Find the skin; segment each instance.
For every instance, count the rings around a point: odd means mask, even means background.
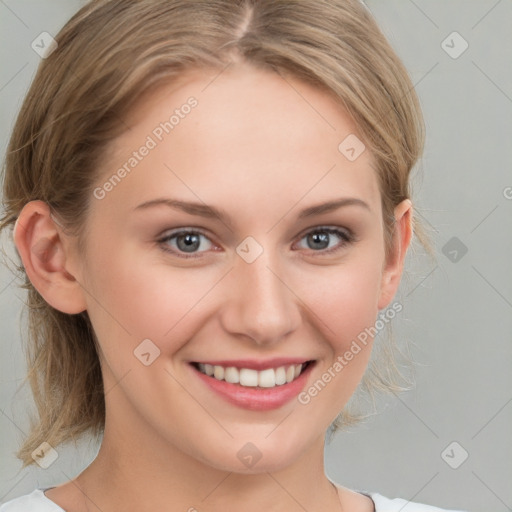
[[[411,234],[411,201],[405,200],[395,208],[396,227],[391,256],[385,260],[381,200],[372,157],[367,149],[353,163],[337,150],[341,141],[358,130],[349,115],[324,92],[294,79],[238,63],[218,75],[218,71],[191,72],[179,84],[167,85],[147,96],[124,119],[131,129],[115,140],[101,169],[100,187],[169,115],[194,95],[199,104],[103,199],[93,199],[87,220],[86,253],[79,254],[74,239],[64,232],[41,200],[30,202],[22,209],[14,239],[30,280],[49,304],[70,315],[87,310],[98,338],[106,396],[105,435],[97,458],[75,479],[45,492],[47,496],[68,511],[97,510],[232,510],[257,511],[340,510],[340,498],[344,510],[373,511],[371,499],[341,486],[337,494],[324,472],[324,433],[354,392],[366,368],[371,350],[371,342],[306,406],[294,399],[278,409],[264,412],[237,408],[211,392],[192,372],[188,361],[247,358],[298,357],[317,360],[306,388],[318,379],[392,300],[399,283]],[[162,197],[205,203],[224,210],[231,222],[197,216],[164,206],[133,211],[140,203]],[[164,251],[163,246],[179,251],[176,241],[157,242],[172,230],[195,227],[205,232],[197,258],[186,258]],[[319,232],[324,225],[352,231],[353,242],[330,234],[329,247],[339,247],[331,254],[308,244],[307,232]],[[297,218],[302,209],[343,197],[359,198],[368,206],[352,205],[304,219]],[[146,367],[132,353],[145,338],[159,347],[161,355]],[[235,249],[249,235],[264,249],[253,263],[246,263]],[[244,466],[236,454],[248,441],[255,445],[263,457],[251,469]]]

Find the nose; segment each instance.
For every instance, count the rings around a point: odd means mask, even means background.
[[[241,258],[238,258],[226,284],[227,292],[221,315],[221,321],[225,330],[234,336],[244,336],[250,338],[252,342],[261,345],[269,345],[277,343],[296,329],[301,322],[300,302],[292,287],[292,283],[287,282],[287,275],[265,252],[252,263],[248,263]]]

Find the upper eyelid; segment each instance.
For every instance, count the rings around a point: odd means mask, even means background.
[[[320,231],[324,230],[329,231],[335,231],[346,232],[348,236],[353,234],[352,230],[346,227],[339,226],[333,225],[320,225],[310,228],[308,228],[304,230],[298,235],[297,236],[301,237],[301,238],[312,232]]]
[[[190,226],[190,227],[181,228],[177,228],[163,231],[157,238],[158,240],[167,239],[178,235],[184,233],[188,234],[190,233],[199,234],[211,240],[211,235],[207,234],[209,233],[202,228]]]
[[[176,228],[169,230],[165,230],[158,238],[166,238],[177,235],[181,233],[195,233],[200,234],[204,236],[209,237],[208,231],[198,227],[190,226],[188,227]],[[345,231],[349,235],[353,234],[352,230],[346,227],[331,225],[320,225],[308,228],[293,237],[295,238],[304,236],[311,232],[320,231],[323,229],[326,230],[332,230]]]

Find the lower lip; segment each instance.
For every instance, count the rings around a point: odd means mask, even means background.
[[[215,379],[202,373],[194,367],[191,366],[195,374],[212,390],[228,402],[242,408],[257,411],[265,411],[279,408],[297,396],[305,386],[307,378],[315,363],[310,363],[306,369],[292,382],[271,388],[247,387]]]

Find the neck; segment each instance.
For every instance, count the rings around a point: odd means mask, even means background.
[[[165,510],[224,512],[228,510],[243,510],[247,512],[279,512],[294,509],[312,512],[341,510],[337,492],[324,473],[323,436],[318,440],[292,464],[281,470],[246,474],[220,470],[203,463],[198,458],[186,453],[154,433],[144,436],[140,428],[128,421],[123,427],[116,425],[107,418],[102,444],[95,460],[78,476],[77,483],[88,498],[87,509],[92,512],[127,509],[144,511]]]

